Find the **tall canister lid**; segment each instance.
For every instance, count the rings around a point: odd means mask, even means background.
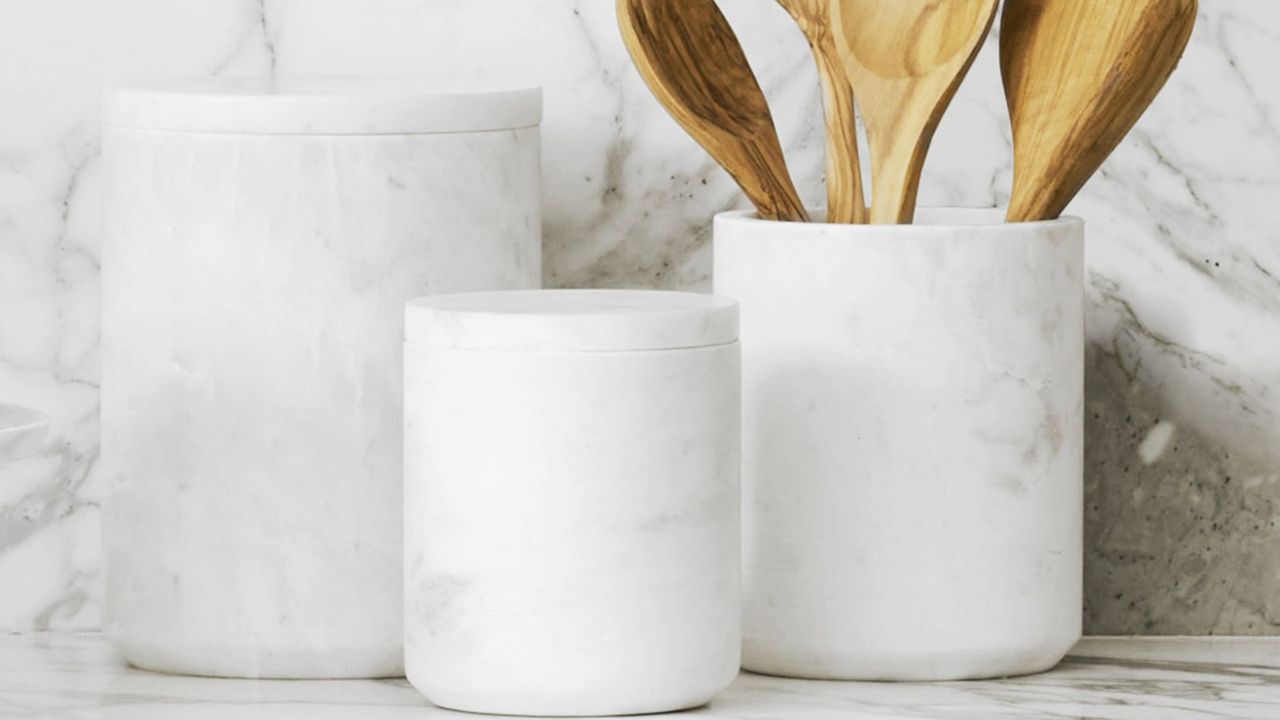
[[[406,309],[406,342],[442,349],[568,352],[594,352],[660,350],[713,346],[734,342],[738,336],[738,307],[736,301],[721,297],[694,293],[640,290],[537,290],[455,294],[411,300]]]
[[[144,130],[241,134],[338,135],[458,133],[526,128],[540,124],[542,113],[542,88],[520,83],[452,81],[406,78],[336,77],[228,77],[181,80],[109,90],[105,98],[104,124],[111,127]]]

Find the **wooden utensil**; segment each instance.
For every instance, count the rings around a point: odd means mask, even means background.
[[[829,0],[778,0],[779,4],[792,16],[808,40],[815,59],[822,88],[826,131],[826,169],[828,204],[828,223],[866,223],[867,215],[857,143],[853,91],[838,52],[831,24]]]
[[[857,97],[867,131],[871,157],[872,197],[871,222],[882,224],[909,223],[913,219],[918,188],[925,157],[939,121],[974,58],[994,18],[997,0],[831,0],[836,43]]]
[[[734,177],[764,219],[807,222],[808,215],[791,180],[766,99],[734,33],[713,0],[618,0],[617,7],[623,39],[635,64],[651,91],[680,125]]]
[[[1001,29],[1001,67],[1013,129],[1015,162],[1013,191],[1007,220],[1026,221],[1056,218],[1140,118],[1172,73],[1190,37],[1197,11],[1197,0],[1006,0]]]

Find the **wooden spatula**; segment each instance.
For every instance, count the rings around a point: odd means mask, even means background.
[[[713,0],[618,0],[617,7],[623,39],[635,64],[652,92],[679,124],[733,176],[764,219],[807,222],[808,215],[791,180],[767,102],[734,33]]]
[[[831,0],[836,41],[859,104],[867,131],[872,172],[872,222],[882,224],[909,223],[913,219],[920,176],[928,149],[940,119],[972,62],[993,21],[997,0]]]
[[[842,61],[839,56],[831,23],[830,0],[778,0],[779,4],[792,16],[808,40],[816,62],[823,93],[826,133],[826,170],[828,201],[828,223],[865,223],[867,216],[857,144],[854,95]]]
[[[1001,30],[1001,67],[1013,129],[1015,162],[1013,191],[1007,220],[1028,221],[1056,218],[1140,118],[1172,73],[1190,37],[1197,11],[1197,0],[1006,0]]]

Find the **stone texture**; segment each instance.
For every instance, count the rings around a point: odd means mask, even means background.
[[[1091,633],[1106,635],[1149,634],[1185,634],[1242,635],[1273,634],[1280,626],[1280,609],[1272,598],[1280,597],[1276,550],[1280,543],[1280,477],[1276,467],[1218,445],[1187,424],[1170,419],[1158,389],[1134,380],[1131,362],[1111,348],[1095,344],[1089,347],[1087,364],[1086,451],[1086,590],[1085,621]]]
[[[0,470],[0,627],[93,627],[99,624],[98,457],[98,260],[101,182],[96,105],[102,84],[167,75],[461,72],[524,69],[547,85],[544,154],[546,195],[544,279],[552,286],[710,287],[710,216],[744,202],[728,178],[669,120],[627,64],[610,3],[603,0],[398,0],[376,6],[357,0],[191,0],[122,0],[99,4],[55,2],[0,4],[0,342],[0,401],[38,407],[54,417],[50,443],[43,454]],[[1274,200],[1280,184],[1280,91],[1272,72],[1280,49],[1280,2],[1205,0],[1187,54],[1167,89],[1070,210],[1088,221],[1088,340],[1114,359],[1089,363],[1088,401],[1100,414],[1089,422],[1088,632],[1280,633],[1279,548],[1269,520],[1280,454],[1280,241]],[[1011,172],[1010,146],[993,40],[989,40],[940,127],[925,169],[924,204],[992,206],[1006,201]],[[721,0],[769,94],[796,182],[810,203],[823,197],[817,83],[805,39],[772,0]],[[1124,419],[1173,422],[1183,471],[1165,456],[1135,475],[1136,439]],[[1191,603],[1158,600],[1192,584],[1209,576]],[[1189,540],[1203,529],[1211,537],[1194,563]],[[1188,474],[1205,486],[1195,507]],[[1130,547],[1154,559],[1132,563]]]

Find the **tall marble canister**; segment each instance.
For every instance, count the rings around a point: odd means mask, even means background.
[[[823,679],[930,680],[998,676],[1041,671],[1057,663],[1080,636],[1082,583],[1083,224],[1077,219],[1007,225],[995,210],[925,209],[911,226],[806,224],[763,221],[744,213],[723,214],[715,220],[715,287],[742,305],[744,456],[744,668],[765,673]]]
[[[108,630],[129,662],[144,668],[206,675],[292,678],[390,676],[402,672],[401,531],[402,398],[401,321],[405,300],[425,294],[538,286],[540,279],[539,135],[541,97],[538,88],[439,87],[425,81],[319,78],[283,80],[215,79],[115,91],[107,98],[103,146],[107,186],[103,284],[103,458],[109,485],[104,511]]]
[[[714,296],[650,291],[558,291],[464,294],[412,302],[406,313],[405,500],[406,669],[409,680],[436,705],[489,713],[547,716],[636,714],[674,710],[704,704],[736,676],[739,663],[739,355],[736,304]]]

